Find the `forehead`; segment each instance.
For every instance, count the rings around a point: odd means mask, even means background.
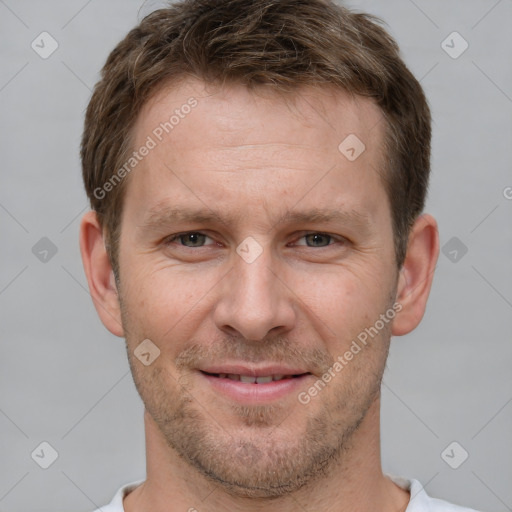
[[[189,137],[192,131],[200,143],[215,138],[226,146],[243,146],[250,134],[253,143],[262,142],[267,143],[270,136],[275,143],[283,142],[300,144],[306,141],[319,143],[320,147],[338,145],[340,138],[351,133],[357,134],[364,141],[380,142],[385,124],[380,109],[372,99],[351,94],[333,86],[301,86],[286,92],[267,86],[260,86],[250,89],[240,84],[209,84],[197,79],[192,78],[162,86],[144,105],[134,126],[135,145],[142,143],[147,135],[162,136],[164,143],[173,143],[176,147],[195,142]],[[214,121],[214,126],[203,121],[207,118]],[[296,132],[297,123],[301,124],[301,133]]]
[[[382,164],[384,122],[380,110],[371,99],[351,95],[333,87],[302,87],[287,93],[279,93],[263,86],[252,91],[242,85],[208,85],[199,80],[189,79],[178,84],[169,84],[158,91],[144,106],[134,127],[132,147],[136,150],[150,144],[151,148],[131,176],[127,196],[136,196],[140,209],[144,205],[148,210],[167,201],[183,202],[185,196],[229,203],[236,209],[248,207],[251,202],[273,206],[281,200],[286,210],[309,186],[308,199],[317,202],[323,200],[332,203],[335,195],[334,186],[349,190],[354,198],[358,192],[369,198],[369,192],[378,184],[382,188],[377,170]],[[343,199],[351,209],[350,199],[347,194]],[[315,181],[322,181],[321,185],[314,185]],[[371,201],[366,205],[371,209]]]

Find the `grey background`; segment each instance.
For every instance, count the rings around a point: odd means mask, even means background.
[[[100,69],[111,49],[138,19],[161,2],[152,2],[138,13],[142,0],[70,1],[0,0],[0,53],[1,163],[0,214],[2,261],[0,268],[1,353],[0,375],[0,511],[86,511],[108,502],[121,484],[145,477],[142,405],[129,373],[123,340],[111,336],[99,322],[88,293],[78,251],[78,220],[88,206],[81,184],[78,150],[84,111]],[[402,48],[404,58],[427,92],[434,117],[433,173],[427,210],[438,218],[442,245],[457,236],[459,247],[449,245],[440,256],[428,310],[421,326],[411,335],[394,339],[383,389],[382,449],[384,469],[390,473],[420,479],[429,494],[486,511],[512,511],[512,343],[512,232],[511,227],[512,199],[512,152],[512,0],[404,0],[380,1],[349,1],[349,5],[381,16]],[[48,59],[42,59],[30,46],[41,31],[48,31],[60,46]],[[455,440],[470,454],[458,470],[447,466],[440,453]],[[459,58],[453,60],[440,45],[451,32],[458,31],[470,46]],[[52,444],[59,456],[48,469],[42,469],[30,456],[43,440]],[[34,246],[43,236],[51,240],[58,252],[44,262]],[[451,460],[461,456],[457,447]],[[469,250],[462,256],[461,243]]]

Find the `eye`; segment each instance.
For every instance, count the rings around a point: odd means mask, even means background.
[[[326,247],[332,244],[333,241],[337,241],[333,236],[325,233],[317,232],[309,233],[302,236],[296,244],[297,245],[312,247]],[[304,239],[305,243],[301,242]]]
[[[172,236],[166,240],[166,244],[170,244],[179,241],[180,245],[193,248],[196,247],[202,247],[205,245],[212,245],[210,244],[205,244],[206,240],[212,240],[208,236],[202,233],[198,232],[190,232],[186,233],[178,234]]]

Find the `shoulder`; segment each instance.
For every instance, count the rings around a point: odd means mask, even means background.
[[[430,498],[430,503],[429,512],[478,512],[476,510],[456,505],[443,500],[434,498]]]
[[[453,504],[444,500],[428,496],[422,485],[416,480],[411,480],[409,483],[409,488],[411,496],[409,504],[405,512],[478,512],[472,509]]]
[[[118,489],[110,503],[95,510],[92,512],[124,512],[123,503],[123,498],[131,492],[142,483],[145,481],[141,480],[124,485]]]

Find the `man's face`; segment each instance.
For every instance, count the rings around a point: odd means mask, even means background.
[[[148,412],[171,448],[192,466],[234,494],[249,496],[278,496],[297,489],[348,452],[354,434],[363,423],[368,409],[378,406],[379,389],[389,344],[390,324],[386,323],[351,360],[346,362],[316,394],[307,392],[349,348],[360,333],[371,327],[394,305],[397,277],[389,202],[377,170],[383,166],[383,124],[377,107],[368,100],[325,89],[303,89],[289,101],[273,93],[252,93],[242,86],[206,87],[200,81],[191,81],[160,92],[144,108],[134,129],[134,149],[146,144],[148,135],[157,143],[131,173],[127,186],[119,250],[120,294],[128,353],[135,382]],[[159,348],[161,354],[147,367],[136,358],[133,351],[146,338]],[[349,134],[355,134],[366,147],[355,161],[350,147],[337,148]],[[179,109],[179,120],[159,142],[154,131]],[[182,108],[192,96],[198,102],[194,108]],[[311,399],[306,405],[297,399],[306,392]]]

